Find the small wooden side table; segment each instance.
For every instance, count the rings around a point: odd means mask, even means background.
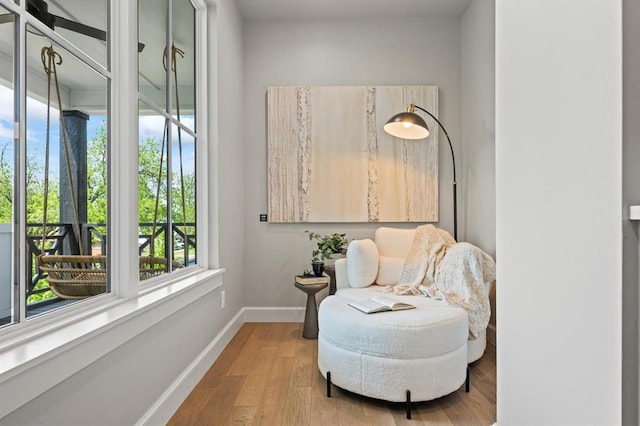
[[[307,299],[303,332],[303,337],[310,339],[317,339],[318,333],[318,313],[315,294],[328,286],[328,282],[316,284],[305,284],[305,285],[294,282],[295,287],[301,290],[307,294]]]
[[[336,292],[336,285],[335,270],[335,266],[333,265],[326,265],[325,268],[325,273],[329,278],[330,279],[329,284],[329,295],[334,295]]]

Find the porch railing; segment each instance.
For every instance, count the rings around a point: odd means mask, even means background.
[[[42,224],[34,223],[27,223],[27,281],[26,298],[49,291],[48,284],[44,280],[47,276],[37,267],[37,257],[44,252],[51,255],[69,255],[80,254],[80,243],[83,247],[82,254],[106,255],[108,239],[106,233],[106,224],[81,224],[81,242],[77,241],[71,223],[57,223],[47,224],[47,230],[45,239],[44,250],[42,243]],[[173,260],[177,260],[184,265],[195,262],[191,255],[195,253],[196,242],[195,223],[178,224],[174,223],[171,227],[171,232],[167,232],[168,224],[164,223],[156,223],[155,233],[152,233],[153,223],[139,223],[138,250],[141,256],[149,251],[152,241],[154,241],[154,256],[163,257],[171,251],[173,255]],[[176,259],[176,252],[184,253],[183,259]],[[58,299],[54,297],[48,300]]]

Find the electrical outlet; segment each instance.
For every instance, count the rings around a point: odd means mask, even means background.
[[[221,293],[221,309],[224,309],[226,305],[226,299],[225,290],[222,290]]]
[[[267,214],[260,214],[259,217],[259,221],[262,222],[266,222],[268,221],[268,217]]]

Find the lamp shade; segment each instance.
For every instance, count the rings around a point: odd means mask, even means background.
[[[417,139],[423,139],[428,137],[429,133],[428,127],[423,118],[412,112],[401,112],[390,118],[384,126],[384,130],[391,135],[399,138],[416,140]]]

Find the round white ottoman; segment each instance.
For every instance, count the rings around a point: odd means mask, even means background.
[[[325,298],[319,307],[318,366],[324,378],[330,371],[330,382],[343,389],[374,398],[397,402],[409,401],[408,390],[412,401],[425,401],[440,397],[457,390],[465,381],[467,373],[468,316],[462,308],[447,306],[441,302],[426,298],[408,296],[391,296],[400,300],[408,297],[407,302],[414,305],[417,309],[369,314],[365,314],[347,305],[350,299],[336,295]]]

